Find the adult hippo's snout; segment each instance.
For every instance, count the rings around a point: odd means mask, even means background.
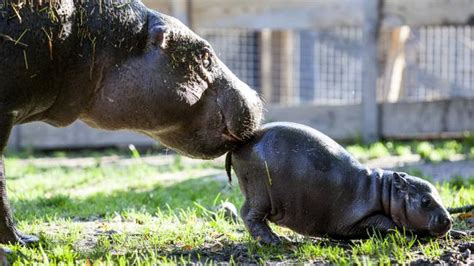
[[[256,92],[248,87],[246,84],[238,79],[229,71],[227,74],[227,79],[221,82],[225,84],[227,80],[232,80],[233,82],[223,86],[227,88],[218,93],[217,104],[221,112],[222,117],[226,127],[223,133],[224,137],[230,141],[241,141],[246,139],[251,136],[253,132],[257,129],[261,122],[262,118],[262,102]]]
[[[215,158],[235,148],[238,143],[250,137],[253,133],[261,124],[263,111],[262,102],[257,92],[253,90],[245,83],[240,80],[222,63],[216,58],[216,64],[220,65],[221,73],[209,83],[209,86],[202,96],[192,108],[193,110],[184,124],[172,131],[158,133],[155,137],[164,144],[190,157],[201,158]]]
[[[203,94],[202,98],[192,109],[196,110],[190,113],[184,123],[175,128],[171,127],[164,131],[159,131],[151,136],[165,145],[189,157],[208,159],[217,157],[233,149],[242,141],[249,138],[261,124],[263,109],[261,100],[258,94],[244,83],[232,75],[231,79],[228,77],[220,81],[216,81],[213,87],[208,88]]]

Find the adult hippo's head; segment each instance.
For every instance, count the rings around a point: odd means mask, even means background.
[[[238,142],[251,136],[262,120],[262,103],[257,93],[236,77],[219,59],[210,44],[192,31],[176,19],[150,10],[146,26],[146,39],[142,52],[113,68],[104,79],[103,86],[85,120],[94,126],[109,129],[127,129],[137,131],[156,139],[166,146],[187,156],[199,158],[213,158],[219,156],[232,149]]]
[[[404,227],[420,235],[439,237],[443,236],[451,229],[452,223],[452,219],[445,207],[443,206],[439,195],[435,187],[428,182],[417,177],[410,176],[404,173],[400,173],[394,172],[393,174],[390,210],[393,221],[400,227]]]

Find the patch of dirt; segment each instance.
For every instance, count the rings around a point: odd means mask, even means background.
[[[84,252],[91,251],[95,248],[98,242],[100,237],[110,237],[116,234],[123,233],[132,236],[140,235],[143,233],[145,226],[139,222],[123,220],[121,216],[117,216],[111,221],[106,222],[99,218],[93,217],[89,219],[77,219],[73,220],[78,229],[79,229],[82,236],[79,241],[75,243],[75,248]],[[57,233],[68,231],[67,225],[53,224],[47,230],[48,234],[59,234]]]

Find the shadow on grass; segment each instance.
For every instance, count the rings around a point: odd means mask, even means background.
[[[236,185],[229,187],[229,185],[217,180],[212,176],[204,176],[198,178],[190,179],[170,185],[157,184],[151,189],[142,190],[138,189],[113,191],[114,192],[99,192],[84,198],[71,197],[67,195],[56,195],[51,197],[37,198],[30,200],[20,200],[12,201],[12,205],[15,210],[15,217],[19,220],[29,220],[34,219],[47,220],[53,218],[77,218],[81,219],[110,217],[122,212],[144,212],[154,215],[158,209],[165,210],[170,209],[170,211],[191,208],[196,208],[194,201],[206,207],[212,207],[217,197],[220,199],[227,199],[234,203],[239,204],[243,199]]]
[[[179,262],[181,257],[193,263],[204,263],[208,262],[217,263],[226,262],[242,264],[264,264],[274,262],[280,262],[291,264],[301,262],[301,254],[298,254],[301,248],[311,243],[321,248],[341,248],[349,251],[354,243],[349,240],[335,240],[323,238],[315,238],[311,240],[306,239],[306,242],[283,242],[282,244],[274,246],[268,245],[261,245],[254,241],[246,241],[239,243],[225,243],[217,248],[216,246],[208,247],[201,247],[190,250],[177,249],[170,253],[162,254],[168,258],[177,260]],[[328,261],[323,259],[319,259],[312,262],[328,263]]]

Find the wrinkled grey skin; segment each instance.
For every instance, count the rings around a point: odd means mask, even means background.
[[[27,1],[18,0],[18,16],[10,4],[0,1],[0,153],[2,154],[13,126],[32,121],[42,121],[61,128],[79,119],[93,127],[109,130],[130,130],[150,136],[165,145],[187,156],[201,158],[215,158],[234,148],[239,141],[248,137],[259,126],[262,114],[262,104],[257,94],[241,81],[218,59],[209,43],[198,36],[177,20],[146,8],[140,1],[119,0],[109,1],[84,1],[62,0],[50,5],[45,1],[34,0],[30,7]],[[16,230],[8,204],[3,166],[0,170],[0,243],[24,243],[35,241],[35,237],[23,235]]]
[[[229,154],[227,160],[227,168],[229,175],[231,163],[236,173],[242,191],[245,196],[245,202],[241,210],[243,220],[253,238],[260,239],[263,243],[276,244],[280,242],[280,238],[272,232],[267,223],[269,221],[289,228],[301,234],[311,236],[326,236],[339,239],[365,238],[375,230],[383,234],[392,229],[403,227],[420,235],[440,237],[446,234],[451,228],[452,220],[446,209],[442,205],[438,192],[430,183],[419,178],[400,173],[378,169],[368,169],[355,160],[346,150],[327,136],[312,128],[292,123],[270,123],[259,130],[251,141]]]

